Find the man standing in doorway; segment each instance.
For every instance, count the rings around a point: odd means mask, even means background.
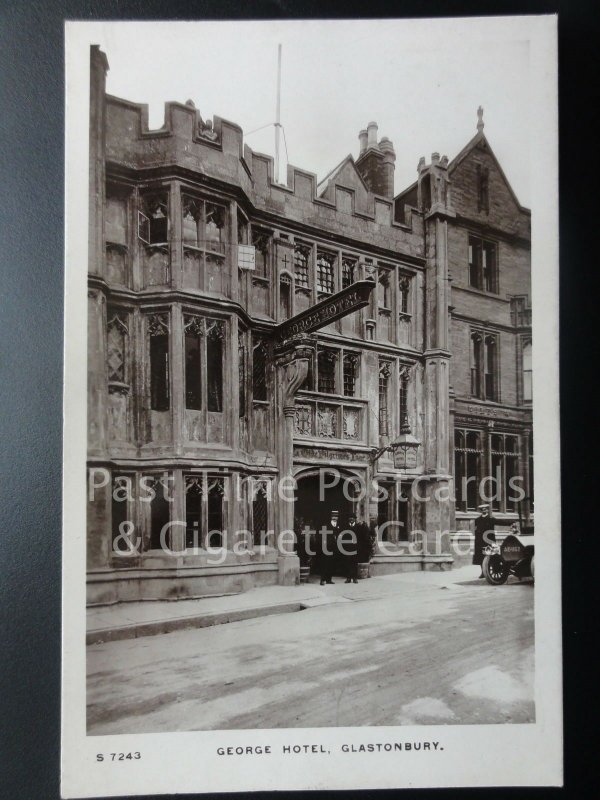
[[[333,584],[333,574],[337,549],[337,538],[339,534],[338,515],[338,511],[333,511],[331,515],[328,527],[322,526],[319,532],[318,539],[320,550],[319,556],[321,580],[319,585],[329,584]]]
[[[348,517],[348,524],[346,530],[340,535],[341,543],[344,549],[343,553],[346,570],[346,583],[358,583],[358,547],[357,524],[356,514],[352,513]]]
[[[487,503],[478,507],[481,515],[475,520],[474,533],[474,550],[472,563],[481,567],[484,559],[484,547],[496,541],[494,531],[495,521],[490,514],[490,507]],[[484,578],[483,570],[478,578]]]

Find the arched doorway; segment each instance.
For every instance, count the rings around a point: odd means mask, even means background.
[[[333,513],[337,513],[339,526],[342,530],[346,527],[349,515],[358,513],[358,499],[360,490],[357,475],[342,475],[338,472],[321,468],[297,477],[297,492],[294,510],[295,526],[308,527],[317,533],[323,526],[328,527]],[[312,558],[311,573],[318,570],[317,560]],[[336,566],[335,573],[341,576],[343,568],[341,562]],[[313,535],[311,548],[314,553],[316,536]]]

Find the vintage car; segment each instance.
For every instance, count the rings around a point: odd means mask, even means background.
[[[533,527],[524,527],[520,529],[515,528],[507,535],[501,543],[488,545],[484,550],[485,555],[482,566],[482,571],[488,583],[494,585],[500,585],[505,583],[510,575],[520,578],[527,577],[534,577],[534,536]]]

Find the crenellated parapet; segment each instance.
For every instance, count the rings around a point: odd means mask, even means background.
[[[394,220],[394,202],[390,192],[381,195],[374,192],[349,154],[320,184],[315,173],[288,164],[286,184],[274,181],[274,161],[271,156],[253,151],[244,141],[242,127],[215,115],[212,121],[202,117],[192,101],[166,103],[164,123],[160,128],[150,129],[148,121],[148,106],[106,95],[106,162],[112,166],[146,172],[154,168],[189,171],[243,193],[249,205],[262,214],[277,216],[349,238],[360,237],[364,242],[419,258],[423,256],[423,215],[414,209],[402,222]]]

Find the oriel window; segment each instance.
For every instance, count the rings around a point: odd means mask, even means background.
[[[202,522],[202,511],[203,481],[202,476],[186,476],[185,481],[185,493],[186,533],[185,543],[186,549],[194,549],[202,547],[204,532]]]
[[[268,400],[267,393],[267,350],[265,342],[259,338],[255,340],[253,348],[253,362],[252,366],[253,388],[253,401],[264,401]]]
[[[206,335],[207,387],[207,407],[209,412],[222,412],[223,408],[223,349],[224,325],[222,321],[216,320],[206,320],[207,331]]]
[[[157,194],[145,195],[142,203],[143,211],[139,216],[139,221],[138,234],[140,239],[149,244],[166,244],[168,241],[168,195],[166,192]]]
[[[127,368],[127,348],[129,332],[128,327],[128,314],[119,308],[109,307],[107,315],[107,359],[109,391],[118,390],[126,385],[128,381]]]
[[[224,543],[224,510],[223,506],[224,500],[224,480],[221,478],[208,478],[208,501],[207,505],[208,533],[207,541],[210,548],[215,548],[222,547]]]
[[[186,408],[193,410],[200,410],[202,406],[202,338],[204,334],[204,320],[200,317],[190,316],[184,318],[185,340],[185,392]]]
[[[409,426],[408,411],[408,397],[409,371],[408,367],[400,367],[399,374],[398,397],[399,415],[400,429],[405,426]]]
[[[253,486],[252,517],[252,536],[254,545],[262,545],[266,544],[266,536],[268,529],[268,485],[266,481],[261,481]]]
[[[164,529],[170,521],[170,504],[168,498],[168,479],[166,475],[159,477],[153,477],[151,481],[146,481],[146,484],[153,489],[154,495],[150,502],[150,535],[149,546],[151,550],[163,549],[163,547],[171,547],[170,532],[168,528]]]
[[[151,409],[155,411],[167,411],[170,407],[170,371],[169,348],[169,318],[167,313],[150,315],[148,322],[150,361],[150,391]]]
[[[238,334],[238,368],[239,372],[238,379],[239,401],[239,417],[246,417],[246,335],[245,331],[240,331]]]
[[[185,345],[185,394],[186,408],[198,411],[205,407],[210,412],[223,412],[223,347],[225,328],[224,321],[206,318],[196,315],[184,314]]]

